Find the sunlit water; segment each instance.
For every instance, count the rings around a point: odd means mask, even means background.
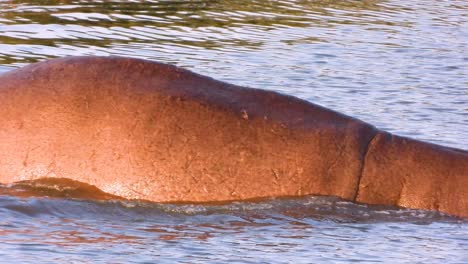
[[[291,94],[361,119],[395,133],[449,146],[468,149],[468,3],[462,0],[444,1],[307,1],[207,1],[0,1],[0,73],[43,59],[69,55],[117,55],[151,59],[178,65],[215,78],[237,84]],[[146,263],[207,263],[346,263],[359,261],[397,263],[468,263],[468,226],[466,220],[448,217],[438,213],[363,206],[323,197],[306,197],[301,199],[238,203],[223,205],[165,205],[137,202],[76,200],[57,197],[46,198],[46,194],[31,196],[17,195],[22,191],[14,189],[17,194],[0,196],[0,262],[21,263]]]

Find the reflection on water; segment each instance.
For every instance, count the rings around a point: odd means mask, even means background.
[[[117,55],[151,59],[178,65],[209,76],[238,84],[288,93],[357,117],[396,133],[468,150],[468,5],[462,0],[443,1],[357,0],[335,1],[329,0],[237,1],[196,0],[172,1],[90,1],[70,0],[0,1],[0,73],[47,58],[70,55]],[[0,255],[3,262],[66,262],[140,263],[169,262],[204,263],[208,262],[259,263],[315,263],[364,261],[371,262],[425,263],[467,263],[466,255],[468,231],[466,222],[429,212],[370,207],[347,203],[331,198],[312,197],[296,200],[204,206],[198,205],[164,205],[117,201],[66,200],[62,197],[82,198],[71,192],[44,190],[34,195],[22,189],[1,187],[0,206]]]
[[[233,203],[225,205],[163,205],[133,202],[98,202],[73,200],[34,198],[21,199],[0,195],[1,215],[0,225],[2,229],[0,239],[3,251],[23,252],[20,259],[47,262],[52,254],[59,261],[64,262],[71,256],[80,261],[113,260],[117,263],[144,262],[152,263],[156,260],[166,262],[174,261],[191,263],[218,262],[232,261],[240,263],[282,263],[286,262],[307,263],[334,261],[388,261],[396,257],[403,263],[430,263],[437,260],[462,261],[466,244],[466,223],[437,213],[411,210],[399,210],[358,205],[332,198],[310,197],[294,200],[275,200],[251,203]]]
[[[199,48],[239,53],[246,50],[257,49],[278,41],[289,44],[298,43],[314,43],[320,40],[319,36],[309,35],[296,29],[308,29],[312,26],[316,27],[331,28],[341,24],[356,23],[363,19],[362,24],[368,22],[378,24],[384,23],[374,18],[366,19],[359,9],[378,11],[385,8],[377,5],[371,1],[305,1],[295,2],[245,1],[134,1],[130,3],[110,1],[99,3],[92,1],[52,1],[56,5],[41,5],[37,6],[21,3],[24,1],[8,1],[3,7],[4,33],[2,39],[2,43],[21,45],[5,50],[4,57],[12,62],[34,62],[48,56],[60,56],[84,53],[103,54],[135,55],[131,50],[136,47],[148,49],[146,53],[136,55],[150,58],[156,55],[153,50],[172,53],[178,52],[174,47],[194,49]],[[187,50],[186,53],[197,53],[197,50]],[[340,15],[333,16],[334,12]]]

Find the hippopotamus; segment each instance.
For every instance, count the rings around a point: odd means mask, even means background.
[[[0,183],[5,184],[51,178],[64,178],[94,186],[107,193],[127,199],[138,199],[157,202],[180,202],[199,203],[224,202],[251,199],[313,195],[335,196],[352,202],[434,210],[461,217],[468,217],[468,151],[441,146],[391,134],[362,121],[295,97],[272,91],[243,87],[219,81],[190,71],[166,64],[134,58],[81,56],[53,59],[29,65],[0,75]]]

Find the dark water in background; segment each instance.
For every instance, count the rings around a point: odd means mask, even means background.
[[[279,91],[291,94],[362,119],[392,132],[454,147],[468,149],[468,3],[462,0],[446,1],[330,1],[207,1],[4,1],[0,0],[0,73],[43,59],[69,55],[119,55],[150,59],[175,64],[212,77],[242,85]],[[0,195],[0,262],[43,263],[155,263],[207,263],[346,263],[358,261],[396,263],[468,263],[468,226],[466,221],[428,212],[362,206],[327,198],[307,197],[303,199],[237,203],[225,205],[166,205],[119,201],[70,200],[55,192],[22,197],[20,189],[7,189],[16,195]]]

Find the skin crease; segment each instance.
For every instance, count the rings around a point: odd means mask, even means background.
[[[361,121],[297,98],[269,91],[241,87],[225,83],[172,66],[144,60],[116,57],[67,57],[34,64],[0,75],[0,184],[49,178],[64,178],[92,185],[109,194],[131,199],[141,199],[159,202],[213,202],[272,197],[309,195],[331,195],[355,202],[437,210],[457,216],[468,217],[468,152],[392,135]]]

